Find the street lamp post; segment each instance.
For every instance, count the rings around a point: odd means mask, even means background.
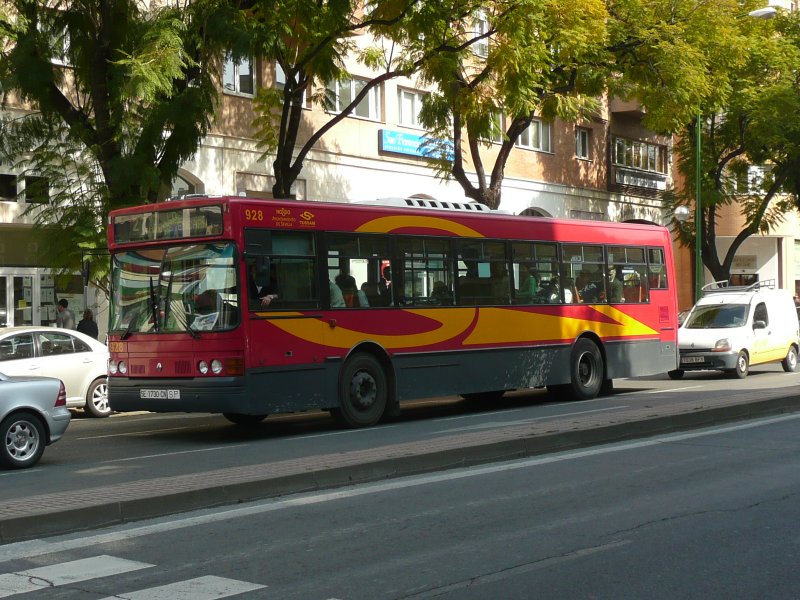
[[[702,201],[701,187],[702,181],[702,113],[698,113],[696,125],[696,183],[695,206],[695,233],[696,237],[695,258],[695,302],[702,296],[703,277],[702,242],[703,224]]]

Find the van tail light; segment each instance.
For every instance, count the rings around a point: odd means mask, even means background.
[[[60,387],[55,404],[55,407],[66,406],[66,393],[64,383],[60,381]]]

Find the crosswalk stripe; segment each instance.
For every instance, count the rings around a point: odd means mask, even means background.
[[[197,578],[129,593],[120,593],[112,597],[107,597],[102,600],[210,600],[228,597],[264,588],[267,586],[214,576],[205,576]]]
[[[66,562],[19,572],[0,575],[0,598],[28,592],[120,574],[151,567],[155,565],[113,557],[106,555],[100,555],[95,557]]]

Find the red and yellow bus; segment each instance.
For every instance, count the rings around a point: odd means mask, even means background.
[[[663,373],[677,368],[677,308],[670,235],[666,228],[650,224],[564,220],[502,214],[475,203],[448,203],[408,198],[369,204],[262,200],[234,197],[203,197],[117,210],[111,213],[108,231],[112,265],[112,295],[109,338],[109,398],[113,411],[201,412],[221,413],[236,424],[256,423],[269,414],[326,409],[350,427],[369,426],[398,411],[403,400],[449,395],[491,400],[509,390],[544,387],[561,396],[585,400],[609,391],[615,378]]]

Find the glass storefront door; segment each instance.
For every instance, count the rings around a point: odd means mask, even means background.
[[[54,278],[48,269],[38,268],[0,268],[0,327],[27,325],[55,325],[57,301],[62,298],[68,299],[70,308],[79,316],[83,310],[83,297],[80,276],[70,276],[60,284]]]

